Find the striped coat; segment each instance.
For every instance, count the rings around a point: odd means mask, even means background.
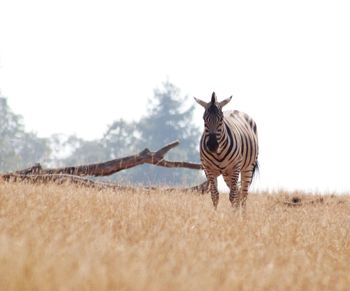
[[[200,155],[202,164],[207,177],[214,207],[217,208],[219,196],[216,179],[219,175],[223,175],[224,180],[230,189],[230,200],[233,206],[245,205],[248,193],[248,189],[252,181],[253,176],[258,164],[257,160],[258,156],[258,145],[257,126],[253,119],[246,114],[236,110],[223,112],[222,109],[231,99],[231,97],[218,103],[215,93],[213,92],[211,101],[207,103],[198,99],[195,100],[206,109],[203,116],[204,122],[204,131],[201,138],[200,145]],[[241,190],[238,189],[238,181],[240,175],[241,177]]]

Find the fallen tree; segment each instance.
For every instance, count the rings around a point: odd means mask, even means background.
[[[100,189],[110,188],[117,189],[134,189],[135,187],[122,186],[117,184],[101,182],[88,179],[83,177],[89,176],[93,177],[106,176],[143,164],[151,164],[164,167],[173,168],[184,168],[200,170],[203,166],[200,164],[187,162],[171,161],[164,159],[165,154],[178,145],[180,141],[175,141],[166,145],[157,151],[153,152],[146,148],[137,154],[105,162],[85,165],[48,169],[44,169],[39,163],[32,167],[11,173],[4,174],[0,175],[0,180],[6,181],[17,182],[44,183],[52,182],[57,184],[70,183],[88,187],[94,187]],[[189,191],[207,192],[208,186],[207,181],[199,185],[187,188],[164,188],[164,190],[171,191],[178,189]],[[144,187],[144,189],[158,189],[155,187]]]

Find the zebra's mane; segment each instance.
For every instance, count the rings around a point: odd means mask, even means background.
[[[216,96],[215,92],[212,93],[211,102],[213,104],[215,104],[216,100]]]
[[[211,103],[209,107],[207,109],[207,113],[210,114],[222,116],[223,114],[221,108],[218,107],[215,103]]]

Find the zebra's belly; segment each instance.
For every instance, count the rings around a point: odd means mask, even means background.
[[[239,162],[235,163],[232,162],[232,160],[229,164],[217,163],[211,161],[203,160],[202,159],[202,164],[206,172],[218,176],[222,174],[228,174],[226,173],[231,172],[235,169],[233,168],[239,167]]]

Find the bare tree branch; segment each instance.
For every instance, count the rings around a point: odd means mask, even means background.
[[[134,187],[127,187],[112,183],[108,183],[95,181],[84,178],[81,176],[105,176],[146,163],[164,167],[177,168],[202,169],[202,165],[195,163],[175,161],[168,161],[164,159],[164,155],[179,144],[179,141],[175,141],[166,145],[157,151],[153,152],[146,148],[137,154],[101,163],[92,164],[60,168],[47,169],[43,169],[40,164],[36,164],[32,167],[11,173],[0,175],[0,181],[14,182],[47,183],[51,182],[57,184],[70,183],[83,186],[101,189],[109,188],[121,190],[124,189],[137,189]],[[208,186],[207,181],[199,185],[187,188],[161,188],[165,191],[172,191],[176,190],[200,192],[207,192]],[[153,189],[161,189],[154,187],[143,187],[142,189],[152,190]]]
[[[146,163],[164,167],[177,168],[202,169],[201,164],[191,163],[188,162],[168,161],[164,159],[164,155],[179,144],[179,141],[175,141],[154,152],[151,151],[147,148],[137,154],[105,162],[93,164],[60,168],[52,169],[43,169],[39,163],[30,168],[15,172],[18,174],[65,174],[79,176],[107,176],[123,170],[131,168]]]

